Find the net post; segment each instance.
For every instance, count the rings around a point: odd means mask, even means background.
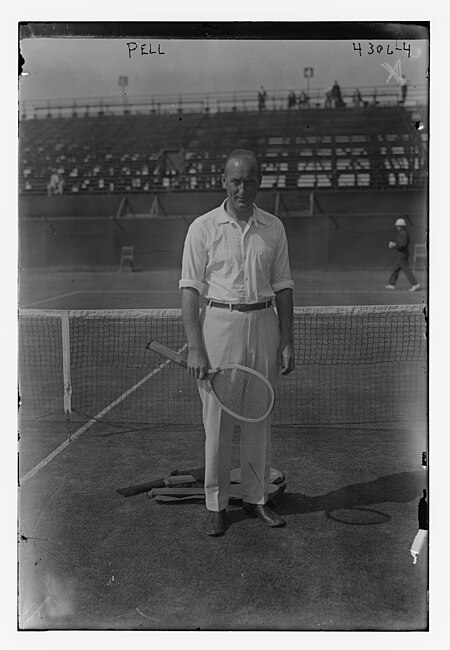
[[[72,391],[70,367],[70,341],[69,318],[69,312],[66,310],[61,312],[62,336],[63,367],[64,400],[64,412],[69,415],[71,412],[71,399]]]

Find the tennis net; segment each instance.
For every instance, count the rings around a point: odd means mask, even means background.
[[[146,341],[154,339],[178,352],[186,354],[186,344],[180,310],[102,310],[78,311],[20,310],[19,315],[19,369],[21,416],[42,419],[71,411],[72,416],[151,425],[200,425],[201,409],[195,381],[181,368],[146,349]],[[294,322],[296,369],[290,376],[280,378],[273,423],[282,425],[369,424],[427,420],[427,358],[426,317],[421,306],[363,306],[358,307],[308,307],[295,309]]]

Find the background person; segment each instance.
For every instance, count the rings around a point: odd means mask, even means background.
[[[56,169],[53,169],[47,187],[47,195],[61,195],[63,192],[64,182],[62,178],[59,174]]]
[[[405,104],[407,93],[407,81],[405,75],[402,75],[402,76],[399,83],[400,85],[401,97],[399,103],[403,105],[404,104]]]
[[[330,92],[330,95],[332,103],[335,108],[339,108],[345,106],[345,104],[343,101],[340,87],[337,81],[335,80]]]
[[[261,86],[259,91],[258,92],[258,107],[260,111],[265,109],[265,106],[267,95],[265,88]]]
[[[259,371],[276,387],[279,373],[288,374],[294,369],[292,321],[293,315],[292,283],[284,227],[278,218],[258,208],[254,203],[262,179],[259,161],[252,151],[235,150],[226,159],[222,182],[228,196],[219,207],[197,218],[189,228],[184,246],[181,281],[183,318],[188,344],[188,372],[199,380],[199,391],[203,406],[203,421],[205,432],[205,495],[208,514],[204,529],[207,535],[217,536],[225,533],[230,475],[234,418],[222,410],[204,381],[207,369],[229,363],[242,364]],[[284,520],[267,506],[271,462],[270,417],[258,423],[241,422],[241,480],[243,487],[243,510],[272,527],[284,526]],[[199,296],[205,297],[207,303],[199,315]],[[273,298],[276,302],[277,314],[273,308]]]
[[[394,290],[401,270],[403,271],[411,285],[410,291],[415,291],[419,289],[420,285],[409,267],[409,245],[410,241],[408,232],[406,222],[403,218],[398,218],[395,223],[395,226],[397,233],[395,241],[390,241],[388,245],[390,249],[395,249],[397,253],[395,264],[387,285],[386,286],[387,289]]]

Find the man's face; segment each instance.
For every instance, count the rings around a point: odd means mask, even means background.
[[[241,159],[237,158],[229,161],[222,177],[222,184],[224,189],[226,189],[228,198],[228,205],[239,217],[247,217],[251,215],[255,198],[260,186],[261,179],[258,173],[256,162],[251,159],[243,158]]]

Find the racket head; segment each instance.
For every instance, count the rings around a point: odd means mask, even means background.
[[[214,394],[224,411],[241,421],[250,422],[259,422],[267,418],[273,409],[275,401],[274,389],[268,379],[254,369],[238,364],[228,364],[208,371],[208,378]]]

